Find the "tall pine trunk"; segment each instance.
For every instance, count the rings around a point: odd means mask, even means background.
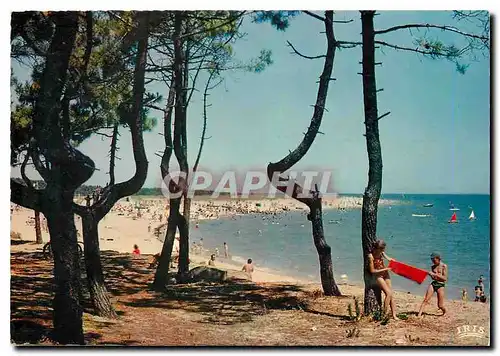
[[[321,200],[320,198],[314,197],[310,209],[311,211],[308,217],[310,219],[312,226],[313,240],[318,254],[320,267],[320,276],[324,294],[328,296],[340,296],[341,292],[335,282],[333,271],[333,267],[331,255],[331,248],[327,243],[324,235]]]
[[[166,233],[158,265],[155,274],[153,285],[154,290],[159,291],[163,291],[168,283],[168,276],[175,236],[180,215],[179,211],[181,198],[177,198],[173,199],[170,199],[169,214]]]
[[[98,228],[98,222],[90,211],[87,213],[82,215],[82,221],[84,245],[84,255],[87,279],[90,297],[94,312],[97,315],[110,318],[116,318],[117,316],[112,304],[104,281],[103,270],[100,255]]]
[[[186,193],[185,197],[184,195],[183,215],[186,221],[186,223],[189,227],[190,220],[190,216],[191,208],[192,198],[188,198]]]
[[[92,161],[65,141],[61,133],[65,123],[61,121],[61,99],[66,82],[69,63],[78,27],[78,12],[54,12],[55,31],[48,49],[44,68],[40,83],[39,95],[35,103],[32,128],[33,136],[33,146],[36,150],[34,157],[35,167],[47,184],[43,194],[45,202],[43,212],[47,219],[54,259],[55,296],[53,302],[54,313],[53,322],[53,339],[62,344],[84,344],[82,317],[80,278],[80,270],[77,237],[72,208],[74,193],[77,187],[90,178],[95,166]],[[48,164],[37,163],[41,152]]]
[[[40,212],[37,210],[36,209],[34,213],[35,223],[35,227],[36,243],[39,244],[43,244],[43,241],[41,229],[41,225]]]
[[[179,252],[178,277],[177,278],[180,283],[186,282],[188,278],[189,266],[189,224],[184,215],[179,214],[178,221],[179,233],[180,237]]]
[[[180,11],[175,13],[174,26],[174,44],[173,82],[175,93],[174,135],[173,140],[174,147],[174,152],[178,162],[180,170],[185,174],[185,177],[179,179],[179,187],[183,194],[185,205],[185,211],[189,214],[190,202],[186,201],[187,196],[189,168],[187,156],[187,96],[189,72],[188,71],[188,63],[189,55],[188,51],[189,41],[183,39],[182,35],[183,31],[189,32],[188,27],[188,20],[185,12]],[[182,282],[186,280],[189,267],[189,226],[187,220],[190,218],[183,215],[179,217],[178,224],[180,236],[180,247],[178,275],[177,279]]]
[[[50,205],[46,216],[48,223],[54,260],[55,296],[53,302],[54,315],[53,320],[54,326],[53,339],[62,344],[84,344],[82,313],[80,302],[81,291],[80,284],[81,273],[77,245],[77,236],[72,208],[73,200],[73,192],[64,191],[59,184],[48,183],[46,191]]]
[[[381,291],[379,287],[372,283],[372,279],[368,269],[368,261],[367,256],[371,251],[372,246],[376,240],[377,232],[377,220],[378,204],[381,192],[382,180],[382,159],[380,142],[379,137],[375,65],[375,48],[374,37],[375,37],[373,20],[375,11],[361,11],[362,31],[362,41],[363,91],[367,150],[369,163],[368,184],[363,195],[362,216],[362,232],[363,264],[365,288],[364,293],[364,314],[368,315],[380,309],[381,305]]]

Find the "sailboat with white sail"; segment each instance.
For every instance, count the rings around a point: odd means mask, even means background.
[[[476,220],[476,217],[473,210],[472,209],[470,216],[469,215],[469,220],[473,221],[471,220]]]

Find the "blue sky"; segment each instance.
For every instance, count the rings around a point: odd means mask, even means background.
[[[383,160],[383,193],[489,193],[490,157],[490,58],[481,58],[471,63],[465,75],[457,74],[454,63],[423,58],[417,54],[378,49],[375,58],[384,64],[377,67],[377,87],[385,90],[378,95],[379,114],[390,111],[390,115],[379,121]],[[299,143],[311,117],[317,91],[317,81],[323,66],[322,59],[311,61],[292,55],[286,44],[287,39],[304,54],[313,55],[324,54],[326,46],[322,23],[304,14],[294,19],[286,32],[278,32],[267,24],[254,24],[248,18],[241,29],[248,34],[234,45],[235,55],[240,61],[255,57],[261,49],[271,49],[274,63],[262,73],[233,72],[225,74],[225,83],[211,92],[207,135],[213,137],[206,141],[200,165],[205,170],[219,172],[226,169],[264,169],[268,162],[278,160]],[[296,168],[314,167],[333,171],[333,185],[338,192],[362,193],[367,183],[368,163],[364,136],[362,86],[360,71],[361,49],[337,50],[333,72],[336,81],[331,82],[321,130],[326,135],[319,135],[308,153]],[[448,12],[383,12],[374,18],[376,30],[406,23],[456,24]],[[81,145],[81,150],[93,158],[100,170],[89,180],[88,184],[106,184],[109,140],[97,135]],[[151,132],[144,135],[149,163],[149,172],[145,186],[160,186],[159,159],[154,153],[163,150],[162,123],[159,119],[159,125]],[[191,166],[194,162],[200,139],[202,119],[202,96],[195,93],[188,110],[188,155]],[[134,172],[129,132],[122,130],[116,176],[118,180],[128,179]],[[358,12],[337,12],[336,19],[355,19],[352,23],[334,25],[337,40],[360,41],[361,26]],[[412,36],[407,30],[380,36],[380,39],[391,43],[412,46]],[[463,43],[459,37],[435,30],[432,36],[448,43]],[[165,86],[156,84],[149,88],[165,95]],[[14,66],[15,74],[23,78],[25,74],[18,66]],[[199,81],[200,90],[205,83]],[[460,26],[466,29],[474,29],[469,26]]]

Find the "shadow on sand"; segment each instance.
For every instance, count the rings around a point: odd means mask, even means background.
[[[111,295],[113,303],[122,305],[125,311],[118,310],[119,315],[127,314],[131,308],[181,309],[195,314],[194,319],[201,323],[211,323],[228,325],[249,322],[257,316],[264,315],[270,310],[298,310],[347,320],[347,316],[313,310],[308,304],[312,299],[303,297],[308,294],[299,286],[291,284],[279,284],[273,283],[259,285],[243,280],[233,280],[222,283],[208,283],[202,282],[170,286],[162,293],[152,291],[149,284],[153,279],[155,270],[149,268],[151,256],[134,257],[130,254],[124,254],[111,251],[102,251],[102,260],[107,288]],[[49,337],[52,324],[53,279],[52,274],[53,264],[52,260],[45,260],[40,252],[12,252],[11,257],[11,340],[16,343],[40,343]],[[85,277],[85,267],[82,260],[82,305],[85,312],[92,313]],[[97,333],[86,333],[86,340],[98,345],[101,335]],[[125,340],[119,345],[134,344],[132,340]]]

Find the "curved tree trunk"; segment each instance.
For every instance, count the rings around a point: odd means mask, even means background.
[[[116,318],[117,316],[110,299],[105,285],[100,254],[98,228],[98,224],[91,212],[82,215],[82,221],[84,245],[84,255],[87,279],[91,302],[93,307],[94,313],[100,316],[111,318]]]
[[[312,119],[309,127],[298,147],[278,162],[274,163],[269,163],[267,169],[267,175],[272,184],[276,184],[274,175],[278,174],[280,181],[288,181],[288,179],[280,177],[279,175],[291,168],[304,157],[311,146],[319,130],[324,112],[329,84],[331,77],[335,55],[336,43],[333,28],[333,11],[325,11],[325,17],[324,22],[327,41],[327,51],[323,68],[320,78],[318,91]],[[337,296],[341,295],[334,279],[331,255],[331,248],[327,245],[323,230],[323,226],[321,206],[321,199],[318,192],[308,192],[313,197],[300,197],[303,190],[296,182],[288,182],[293,184],[293,191],[291,197],[307,205],[311,211],[308,217],[311,222],[313,238],[314,243],[318,252],[320,267],[320,273],[324,294],[330,296]],[[276,188],[286,194],[287,187],[281,186],[277,186]]]
[[[174,145],[174,152],[179,164],[180,169],[186,176],[179,179],[179,187],[182,191],[185,203],[185,212],[189,213],[190,203],[186,200],[187,196],[189,167],[187,157],[187,103],[188,77],[189,41],[182,38],[183,28],[187,32],[188,20],[184,12],[180,11],[175,13],[174,26],[174,41],[173,45],[174,49],[173,81],[175,92],[174,137],[173,141]],[[186,217],[182,216],[178,222],[180,237],[180,249],[178,275],[178,281],[184,281],[187,275],[189,268],[189,227],[186,223]]]
[[[370,275],[368,271],[368,263],[367,256],[370,252],[372,245],[376,241],[378,204],[381,192],[382,180],[382,159],[378,125],[377,95],[376,90],[375,67],[375,60],[374,25],[373,23],[374,11],[361,11],[362,29],[362,41],[363,89],[366,135],[366,140],[369,164],[368,183],[363,196],[362,215],[362,244],[364,265],[363,263],[365,285],[364,300],[364,312],[366,316],[381,308],[381,290],[376,285],[372,285]]]
[[[117,315],[114,311],[105,286],[100,259],[98,232],[98,224],[106,215],[117,201],[122,198],[136,193],[142,186],[147,177],[148,163],[143,141],[142,114],[146,62],[148,45],[149,23],[149,12],[139,12],[136,16],[138,26],[133,39],[137,41],[137,55],[135,61],[133,89],[133,97],[132,112],[127,115],[126,120],[131,131],[133,155],[136,171],[133,177],[126,181],[114,185],[114,164],[118,131],[118,125],[114,126],[110,162],[110,184],[99,199],[91,207],[83,207],[73,204],[73,210],[86,219],[84,223],[84,236],[85,258],[88,282],[93,306],[96,314],[113,318]]]
[[[80,271],[79,256],[77,246],[77,236],[72,209],[73,199],[73,192],[65,192],[58,186],[54,184],[48,184],[45,190],[51,204],[46,214],[51,240],[52,250],[54,258],[54,277],[56,288],[53,302],[54,316],[54,328],[53,339],[62,344],[84,344],[83,334],[82,309],[80,305],[80,297],[81,293],[80,284]]]

